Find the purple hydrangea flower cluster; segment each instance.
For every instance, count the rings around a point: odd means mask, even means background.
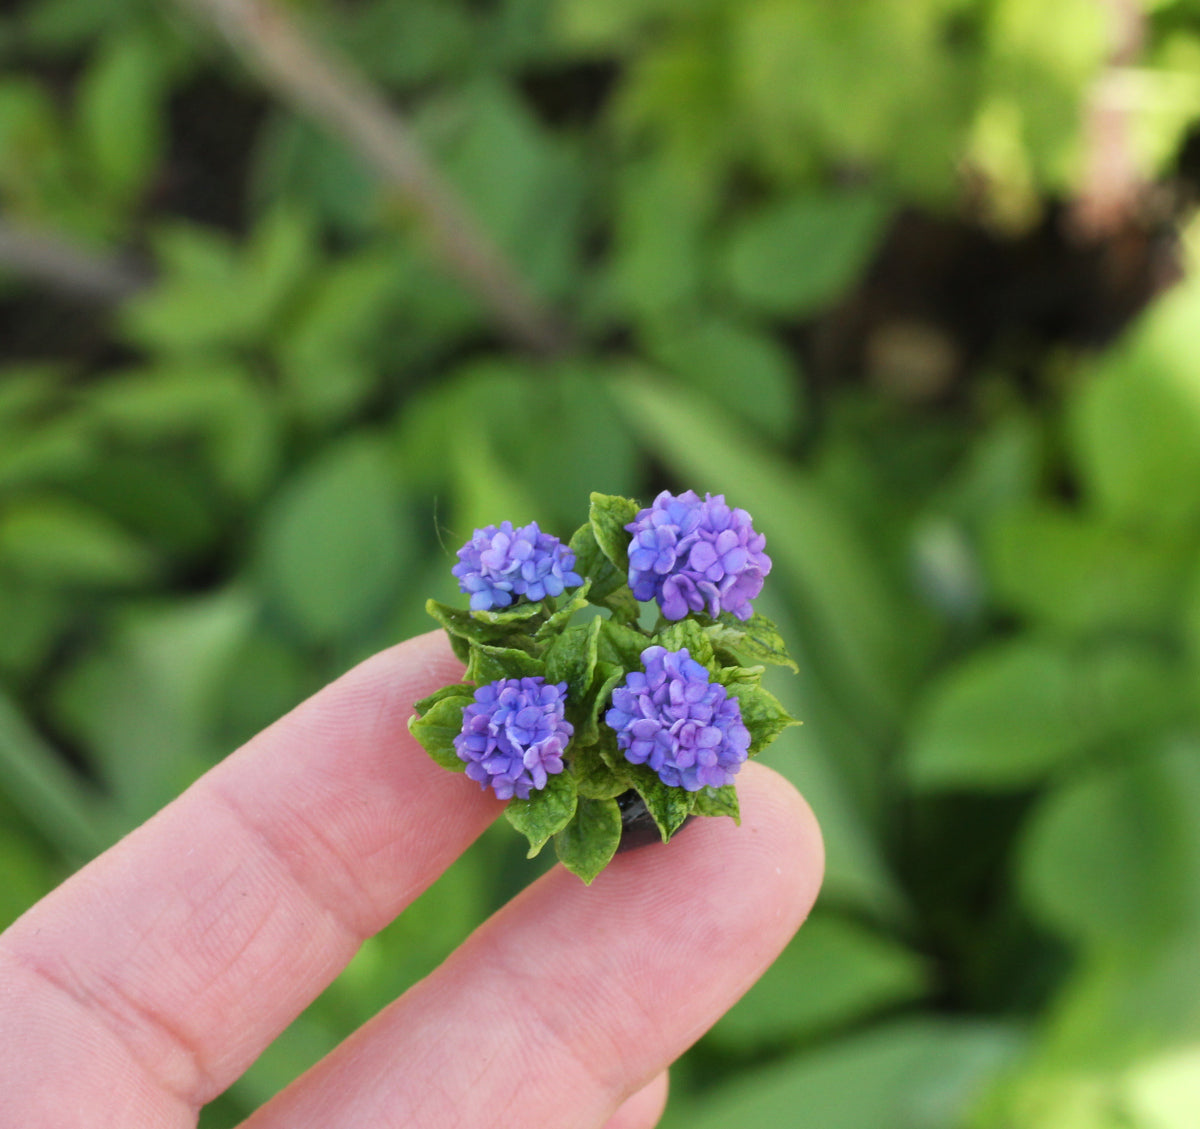
[[[488,610],[508,607],[518,596],[536,602],[582,584],[582,579],[574,570],[575,555],[556,538],[541,531],[536,521],[522,528],[515,528],[510,520],[475,531],[473,538],[458,551],[459,562],[451,571],[459,580],[460,590],[470,595],[471,610]]]
[[[649,764],[664,784],[694,792],[705,786],[717,788],[730,783],[748,754],[751,737],[742,720],[738,701],[721,684],[710,682],[708,671],[692,658],[687,648],[672,652],[660,646],[647,647],[641,654],[644,672],[629,672],[623,685],[614,690],[605,721],[617,734],[618,745],[632,764]]]
[[[635,520],[624,528],[633,535],[629,549],[629,584],[637,600],[656,600],[667,620],[680,620],[690,612],[706,612],[715,619],[724,610],[745,621],[752,615],[750,601],[759,594],[773,563],[763,550],[766,536],[754,532],[748,512],[727,506],[723,495],[707,495],[702,500],[691,490],[677,496],[665,491],[659,494],[650,508],[640,510]]]
[[[466,775],[484,788],[491,786],[499,799],[528,798],[531,789],[544,789],[549,776],[563,772],[562,752],[573,734],[573,727],[564,717],[567,683],[548,684],[542,677],[503,679],[478,687],[473,702],[464,708],[462,732],[453,740],[458,757],[467,764]]]

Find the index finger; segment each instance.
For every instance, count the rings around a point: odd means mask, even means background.
[[[301,705],[197,781],[183,795],[39,903],[0,937],[0,1045],[19,1048],[0,1063],[0,1091],[7,1071],[28,1088],[32,1069],[49,1054],[54,1087],[115,1102],[114,1078],[160,1094],[162,1110],[193,1111],[229,1085],[277,1034],[338,974],[365,938],[378,931],[439,875],[502,809],[500,803],[473,784],[436,766],[409,735],[406,723],[414,701],[462,675],[440,632],[413,639],[372,657]]]

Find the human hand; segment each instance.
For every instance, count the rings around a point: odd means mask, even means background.
[[[441,632],[408,641],[367,660],[250,741],[158,814],[63,884],[0,935],[0,1121],[2,1129],[163,1129],[195,1125],[200,1107],[227,1088],[348,962],[362,941],[385,926],[451,863],[502,809],[492,795],[435,765],[406,732],[413,701],[462,676]],[[666,1098],[666,1068],[751,985],[791,937],[816,897],[822,868],[822,843],[811,813],[785,780],[751,762],[737,779],[743,820],[701,819],[676,844],[620,854],[590,889],[556,866],[481,926],[441,965],[250,1118],[251,1129],[528,1126],[639,1129],[656,1123]]]

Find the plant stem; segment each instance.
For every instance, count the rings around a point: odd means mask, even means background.
[[[348,145],[386,183],[401,193],[422,221],[445,265],[486,307],[496,322],[513,341],[542,355],[556,354],[569,347],[566,332],[534,297],[519,274],[479,224],[454,189],[428,159],[407,123],[366,79],[311,39],[271,0],[179,0],[216,27],[268,87],[291,108],[318,123]]]

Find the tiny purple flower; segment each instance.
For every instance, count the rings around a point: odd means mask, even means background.
[[[453,740],[458,757],[467,764],[466,775],[486,789],[490,785],[499,799],[528,798],[531,789],[544,789],[549,776],[563,772],[562,752],[573,734],[573,727],[564,717],[567,683],[549,684],[541,676],[497,680],[476,689],[473,702],[464,708],[462,732]]]
[[[488,610],[508,607],[519,596],[533,603],[560,594],[567,588],[582,585],[582,578],[574,571],[575,555],[556,538],[541,531],[535,521],[517,530],[509,520],[497,525],[492,525],[476,530],[472,538],[458,551],[459,563],[453,567],[452,574],[458,578],[461,591],[470,595],[471,610]]]
[[[754,532],[748,512],[727,506],[723,495],[706,495],[703,500],[690,490],[676,497],[665,491],[659,494],[650,508],[640,510],[635,520],[624,527],[633,535],[629,548],[629,585],[638,601],[656,600],[665,618],[678,621],[691,612],[706,611],[714,619],[724,610],[745,621],[752,615],[750,601],[759,594],[773,563],[763,550],[766,536]]]
[[[618,745],[630,763],[650,765],[664,784],[693,792],[707,786],[718,788],[730,783],[747,758],[751,735],[742,722],[739,701],[720,684],[709,681],[709,672],[691,657],[687,648],[671,652],[660,646],[650,646],[640,654],[645,673],[633,671],[613,693],[612,706],[605,715],[606,722],[617,734]]]

